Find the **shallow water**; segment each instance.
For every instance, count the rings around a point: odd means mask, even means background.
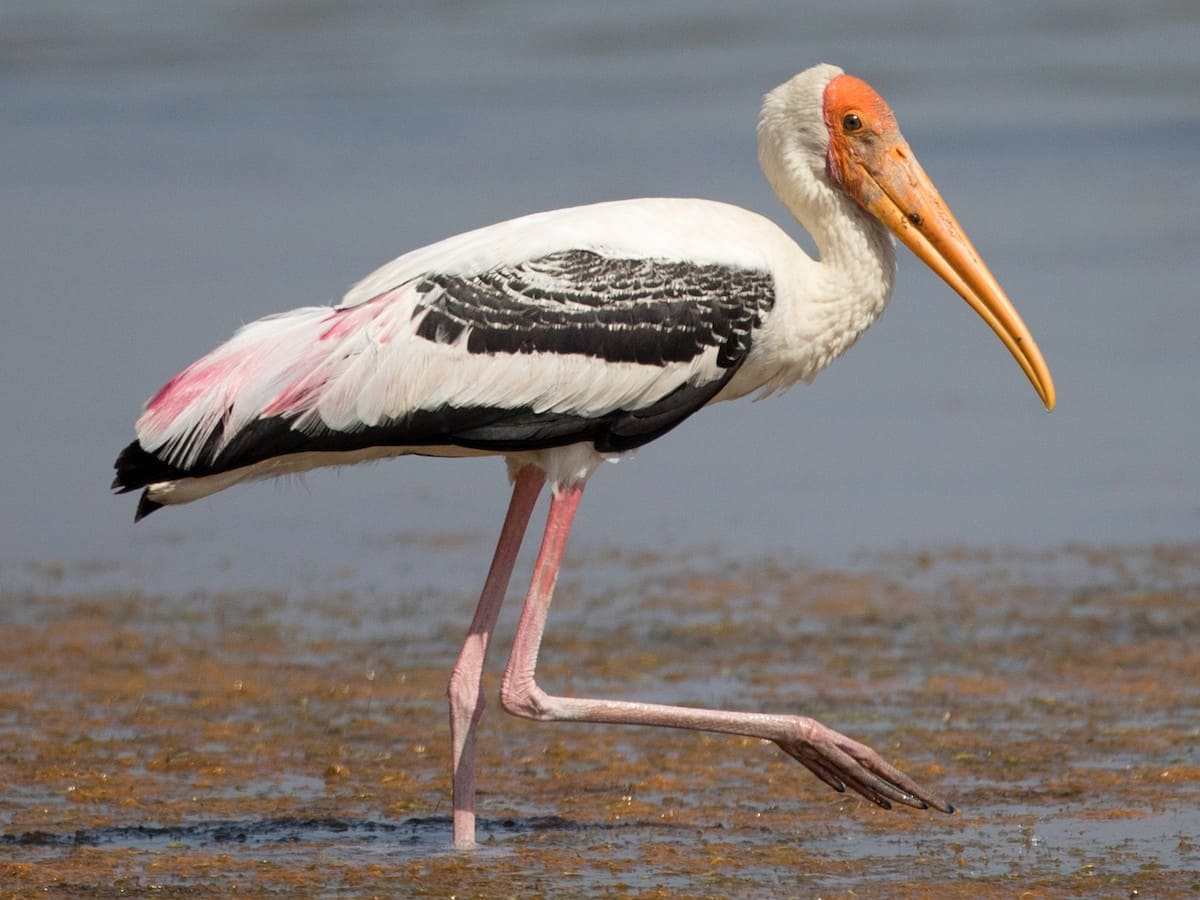
[[[1200,144],[1200,15],[1185,4],[1065,3],[1019,11],[982,3],[841,4],[802,15],[781,4],[665,4],[513,3],[491,6],[229,3],[136,5],[41,0],[6,4],[0,15],[0,119],[7,149],[0,173],[10,315],[1,335],[5,514],[0,576],[9,584],[26,561],[132,563],[144,589],[302,584],[349,565],[369,587],[409,575],[458,590],[443,571],[422,568],[420,547],[363,555],[362,543],[391,535],[494,531],[506,492],[499,463],[406,461],[242,489],[132,526],[132,503],[106,496],[112,456],[128,439],[140,403],[169,376],[254,316],[337,298],[348,284],[399,252],[457,231],[541,208],[657,193],[720,198],[783,217],[755,165],[752,127],[760,93],[807,65],[829,59],[870,79],[892,102],[909,139],[1039,338],[1059,382],[1060,409],[1047,417],[1007,354],[961,302],[902,251],[898,291],[885,318],[814,386],[768,402],[717,407],[593,481],[573,550],[618,543],[679,552],[719,543],[737,556],[766,549],[840,561],[857,551],[967,543],[1007,547],[1191,539],[1200,523],[1192,450],[1200,441],[1195,405],[1199,219]]]
[[[445,684],[469,602],[446,600],[442,633],[417,634],[366,596],[350,593],[143,595],[127,592],[6,595],[0,607],[0,719],[0,875],[19,890],[320,891],[325,895],[599,896],[895,893],[902,895],[1010,896],[1014,893],[1184,895],[1200,889],[1200,657],[1200,546],[993,556],[955,552],[862,560],[855,572],[780,566],[771,559],[728,561],[699,575],[692,563],[627,558],[628,593],[609,590],[599,569],[576,565],[564,580],[539,663],[540,680],[551,691],[809,714],[875,747],[959,806],[956,814],[881,809],[825,788],[767,742],[664,730],[529,723],[488,711],[480,740],[480,851],[451,852]],[[516,606],[506,609],[496,638],[501,657],[510,641]],[[403,598],[424,619],[430,597]],[[487,677],[493,693],[502,659],[494,659]]]

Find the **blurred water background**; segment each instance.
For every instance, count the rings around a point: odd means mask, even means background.
[[[1007,352],[960,300],[902,249],[897,292],[884,318],[816,384],[769,401],[716,406],[591,481],[571,551],[647,549],[844,564],[864,552],[956,545],[1010,549],[1195,540],[1199,530],[1197,378],[1200,352],[1200,8],[1192,2],[1092,0],[1010,5],[974,0],[784,2],[511,2],[7,0],[0,10],[0,244],[6,294],[0,339],[1,585],[68,579],[152,590],[357,587],[390,591],[428,584],[455,595],[476,591],[508,493],[500,462],[407,460],[246,487],[133,524],[133,500],[108,496],[112,458],[129,439],[141,403],[166,379],[247,321],[284,308],[336,300],[350,283],[399,253],[453,233],[536,210],[616,198],[667,194],[721,199],[786,219],[756,167],[753,126],[761,94],[812,63],[831,61],[873,83],[893,105],[907,138],[1034,332],[1057,378],[1060,408],[1048,416]]]

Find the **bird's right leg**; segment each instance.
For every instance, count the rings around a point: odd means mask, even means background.
[[[955,808],[883,759],[876,751],[808,717],[705,709],[631,701],[565,697],[548,694],[536,683],[536,664],[560,563],[583,489],[582,484],[556,489],[553,493],[543,541],[502,683],[501,702],[508,713],[534,720],[646,725],[741,735],[772,741],[837,792],[850,788],[883,808],[890,808],[893,802],[923,809],[931,807],[951,814]]]
[[[531,514],[545,480],[544,473],[530,465],[516,472],[512,496],[493,559],[473,620],[448,685],[453,767],[453,829],[455,847],[466,848],[475,844],[475,753],[477,728],[485,707],[481,684],[483,667],[487,650]]]

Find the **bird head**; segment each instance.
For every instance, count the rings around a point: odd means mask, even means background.
[[[1055,390],[1051,374],[1030,332],[938,192],[901,133],[891,108],[869,84],[833,66],[823,65],[805,71],[766,96],[759,124],[760,160],[770,182],[785,200],[804,184],[815,194],[840,194],[884,226],[961,296],[1000,338],[1027,376],[1048,410],[1055,406]]]

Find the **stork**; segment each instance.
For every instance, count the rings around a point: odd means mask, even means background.
[[[758,121],[758,157],[766,178],[788,211],[812,235],[820,258],[810,258],[780,227],[761,215],[724,203],[695,199],[633,199],[537,213],[462,234],[400,256],[353,286],[338,305],[301,308],[252,322],[166,383],[144,406],[133,441],[116,459],[115,491],[142,490],[137,520],[163,506],[186,503],[253,479],[404,455],[505,458],[513,488],[497,547],[448,689],[452,742],[454,843],[466,848],[475,842],[476,737],[484,707],[481,669],[536,498],[548,482],[551,498],[545,529],[499,694],[505,711],[534,720],[651,725],[750,736],[772,741],[837,792],[850,788],[884,809],[895,803],[953,813],[953,807],[864,745],[808,717],[557,696],[537,684],[536,663],[561,559],[586,482],[599,465],[660,437],[708,404],[776,392],[810,380],[848,349],[882,312],[893,288],[895,235],[979,314],[1010,351],[1049,410],[1056,400],[1051,375],[1029,331],[918,163],[884,100],[866,83],[829,64],[808,69],[766,94]]]

